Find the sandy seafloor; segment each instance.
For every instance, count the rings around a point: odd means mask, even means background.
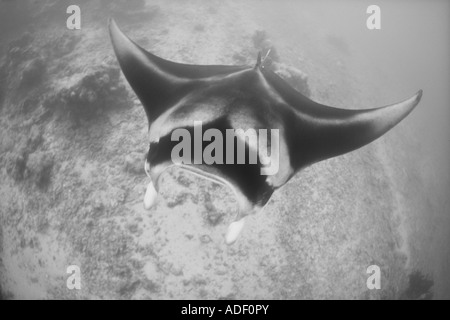
[[[294,1],[162,1],[151,0],[142,6],[136,1],[124,6],[118,1],[82,1],[82,30],[70,31],[65,28],[65,1],[23,2],[22,14],[11,2],[0,3],[0,9],[18,14],[17,21],[10,19],[0,42],[0,287],[3,298],[78,299],[393,299],[403,298],[410,287],[409,276],[417,271],[434,284],[431,290],[434,298],[449,298],[449,279],[444,273],[449,270],[449,220],[442,197],[429,192],[433,180],[426,177],[418,130],[408,118],[385,136],[358,151],[314,165],[301,172],[275,194],[262,213],[249,217],[238,242],[228,247],[224,242],[224,234],[238,208],[229,189],[179,170],[165,172],[158,204],[149,211],[143,209],[142,201],[147,179],[143,169],[143,161],[147,147],[147,124],[143,108],[119,71],[107,34],[107,18],[113,16],[132,39],[159,56],[178,62],[201,64],[253,64],[256,58],[255,33],[263,30],[278,54],[280,63],[301,70],[313,100],[343,108],[369,108],[395,102],[410,96],[419,88],[401,84],[391,73],[379,67],[374,56],[369,56],[347,41],[345,33],[321,26],[316,17],[327,18],[331,11],[321,12],[320,6],[300,8]],[[66,267],[79,264],[82,274],[82,290],[67,290]],[[374,263],[382,269],[381,290],[368,290],[366,268]],[[428,288],[423,291],[408,298],[425,298]],[[426,105],[426,90],[421,107]]]

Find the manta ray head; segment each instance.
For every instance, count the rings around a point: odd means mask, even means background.
[[[145,163],[145,171],[150,179],[144,199],[144,206],[148,209],[153,206],[157,198],[160,174],[169,167],[176,165],[209,179],[227,185],[234,191],[239,205],[239,215],[229,227],[225,239],[228,244],[235,242],[243,228],[246,215],[257,212],[266,205],[274,191],[282,186],[300,170],[314,163],[355,150],[373,141],[391,129],[409,114],[420,101],[422,94],[421,89],[410,98],[400,102],[377,108],[353,110],[336,108],[317,103],[302,95],[266,66],[260,54],[254,66],[192,65],[172,62],[161,58],[143,49],[122,33],[115,22],[111,19],[109,27],[112,44],[123,73],[144,107],[149,126],[150,147]],[[269,160],[278,160],[276,170],[267,170]],[[174,160],[174,153],[184,155]],[[180,149],[180,143],[184,152],[173,152]],[[201,141],[197,143],[196,137],[200,137]]]

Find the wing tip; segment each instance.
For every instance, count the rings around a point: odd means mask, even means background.
[[[419,89],[415,96],[415,100],[417,104],[421,101],[423,94],[423,90],[421,89]]]
[[[111,36],[115,30],[119,30],[118,26],[114,18],[110,17],[108,19],[108,27],[110,34]]]
[[[422,98],[423,94],[423,90],[421,89],[419,89],[414,96],[413,95],[410,99],[406,100],[407,102],[405,105],[406,109],[408,109],[409,110],[405,116],[407,115],[418,105]]]

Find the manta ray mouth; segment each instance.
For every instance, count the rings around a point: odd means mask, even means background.
[[[238,238],[244,227],[245,223],[245,217],[241,218],[241,219],[231,223],[228,228],[225,237],[225,243],[229,245],[235,242]],[[144,209],[149,210],[156,205],[158,194],[152,181],[148,183],[144,197],[143,206],[144,204]],[[204,172],[200,170],[196,170],[191,168],[187,166],[177,165],[173,165],[175,166],[192,173],[203,178],[211,181],[217,183],[224,185],[229,186],[234,190],[233,186],[229,185],[226,180],[221,180],[214,176]],[[145,163],[146,171],[149,167],[148,162],[146,161]],[[235,220],[239,218],[239,212],[235,218],[235,219]],[[146,174],[150,177],[150,173]]]

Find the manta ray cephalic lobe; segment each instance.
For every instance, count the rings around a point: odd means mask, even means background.
[[[239,205],[239,215],[229,227],[225,239],[227,244],[234,243],[244,226],[245,216],[258,212],[269,200],[274,191],[282,186],[300,170],[314,163],[355,150],[377,139],[405,118],[421,100],[422,89],[409,99],[379,108],[352,110],[335,108],[317,103],[302,95],[266,66],[260,55],[255,66],[192,65],[172,62],[156,56],[140,47],[121,32],[114,20],[110,20],[109,28],[112,44],[123,73],[144,107],[149,125],[150,146],[145,163],[145,171],[151,180],[144,198],[144,205],[148,210],[156,202],[159,186],[159,178],[162,172],[172,166],[177,165],[201,176],[226,185],[233,190]],[[267,152],[256,139],[246,139],[244,144],[246,153],[256,152],[258,161],[251,163],[201,163],[194,161],[190,163],[173,163],[172,152],[179,142],[171,140],[171,134],[180,128],[195,136],[197,128],[193,123],[201,121],[203,134],[214,132],[225,136],[231,130],[276,130],[278,135],[265,141],[276,150],[279,161],[277,171],[269,175],[261,174]],[[229,156],[233,161],[237,156],[235,150],[224,147],[222,151],[225,158]],[[201,152],[209,146],[203,144]]]

